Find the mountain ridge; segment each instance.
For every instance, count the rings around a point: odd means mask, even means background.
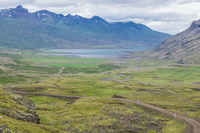
[[[175,35],[168,39],[164,41],[157,47],[150,51],[151,55],[149,56],[153,58],[166,59],[175,60],[179,62],[180,63],[200,63],[199,59],[200,53],[200,20],[196,20],[198,21],[193,21],[189,28],[188,28],[182,32]]]
[[[101,46],[108,45],[114,47],[118,47],[143,46],[156,46],[162,41],[171,36],[168,34],[162,33],[152,30],[148,27],[142,24],[137,24],[133,22],[114,22],[110,23],[98,16],[94,16],[91,18],[85,18],[78,15],[74,15],[68,14],[69,15],[58,14],[45,10],[37,11],[33,13],[29,13],[28,10],[19,5],[15,8],[6,9],[0,11],[0,37],[1,35],[0,44],[1,47],[18,48],[27,49],[48,48],[81,48]]]

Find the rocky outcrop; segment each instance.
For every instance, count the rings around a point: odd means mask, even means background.
[[[200,63],[200,40],[200,20],[196,21],[194,21],[189,28],[182,32],[176,35],[175,35],[168,39],[164,41],[157,47],[150,51],[150,56],[151,58],[166,59],[175,60],[179,62],[180,63]]]
[[[19,112],[16,116],[17,119],[25,121],[34,123],[39,124],[40,124],[40,120],[39,116],[35,111],[35,106],[33,102],[28,99],[24,97],[20,97],[22,96],[19,97],[14,100],[19,104],[26,107],[27,111],[25,112]],[[20,114],[22,115],[19,115]]]
[[[10,129],[8,127],[4,126],[0,126],[0,133],[8,133],[12,133]],[[5,131],[6,131],[7,132],[5,132]]]
[[[32,101],[24,97],[13,94],[4,90],[0,89],[0,92],[2,93],[3,91],[3,94],[1,94],[0,95],[0,103],[2,102],[2,104],[0,104],[0,110],[0,114],[5,115],[12,118],[23,121],[31,122],[36,124],[40,124],[40,119],[38,115],[35,110],[35,106]]]
[[[21,111],[13,111],[12,109],[8,109],[2,108],[0,106],[0,113],[2,114],[10,117],[13,118],[24,121],[31,122],[36,124],[40,124],[40,119],[38,115],[34,110],[34,112],[30,111],[25,112]]]

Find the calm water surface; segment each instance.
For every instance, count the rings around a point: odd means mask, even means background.
[[[154,47],[133,47],[135,48],[125,49],[57,49],[51,50],[49,51],[59,52],[57,53],[47,53],[47,55],[54,55],[61,56],[76,57],[93,58],[118,58],[129,54],[129,52],[134,51],[147,50],[152,48]]]

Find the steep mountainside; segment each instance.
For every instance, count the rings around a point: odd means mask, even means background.
[[[27,9],[25,9],[21,6],[17,6],[16,8],[1,10],[0,13],[0,47],[19,48],[25,49],[48,48],[46,47],[55,48],[73,48],[90,47],[106,45],[114,46],[118,47],[133,46],[156,46],[162,41],[171,35],[154,31],[144,25],[140,24],[136,24],[132,22],[122,23],[124,22],[109,23],[101,18],[97,16],[95,16],[90,19],[84,18],[80,16],[76,15],[74,16],[69,14],[65,16],[61,14],[56,14],[52,12],[45,10],[38,11],[34,13],[29,13]]]
[[[200,63],[200,40],[200,20],[196,21],[194,21],[189,28],[182,32],[164,41],[157,47],[150,51],[152,52],[151,57],[156,58],[154,57],[161,59],[172,59],[177,61],[180,63]]]

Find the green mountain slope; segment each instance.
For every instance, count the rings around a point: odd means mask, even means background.
[[[136,24],[132,22],[122,23],[124,22],[109,23],[97,16],[95,16],[90,19],[84,18],[77,15],[73,16],[69,14],[65,16],[61,14],[57,14],[44,10],[38,11],[34,13],[29,13],[27,9],[25,9],[21,6],[12,9],[0,10],[0,47],[17,48],[26,49],[49,48],[80,48],[101,46],[105,45],[109,45],[117,47],[138,46],[156,46],[162,41],[171,35],[154,31],[144,25],[140,24]]]
[[[194,21],[189,28],[182,32],[164,41],[157,47],[150,51],[151,54],[150,57],[162,59],[166,59],[175,60],[179,62],[180,63],[200,63],[200,40],[200,20],[196,21]]]

